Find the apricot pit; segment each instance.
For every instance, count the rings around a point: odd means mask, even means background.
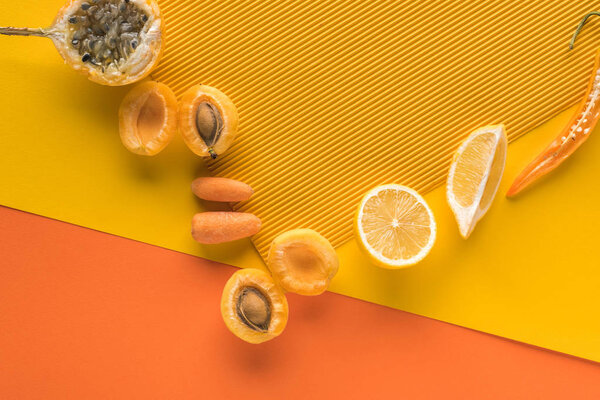
[[[255,344],[261,343],[272,339],[281,334],[287,323],[289,310],[287,300],[283,291],[266,272],[256,269],[246,269],[235,272],[225,285],[221,301],[221,309],[223,320],[230,331],[244,341]]]

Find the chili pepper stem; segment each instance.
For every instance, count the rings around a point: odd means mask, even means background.
[[[28,28],[6,27],[0,27],[0,35],[19,36],[32,36],[45,37],[49,37],[49,35],[45,29],[39,28]]]
[[[600,12],[594,11],[591,12],[585,15],[577,27],[575,32],[569,44],[569,48],[572,50],[574,47],[575,42],[577,37],[583,28],[588,19],[592,16],[600,16]]]

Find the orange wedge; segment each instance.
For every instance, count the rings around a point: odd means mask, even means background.
[[[489,209],[497,191],[504,170],[507,147],[507,138],[503,125],[495,125],[481,128],[472,133],[461,145],[455,154],[449,173],[447,181],[447,201],[455,215],[460,233],[465,239],[469,237],[477,223]]]
[[[430,251],[435,241],[436,235],[436,225],[433,214],[424,199],[412,189],[399,185],[391,184],[377,187],[368,192],[359,205],[355,220],[355,236],[360,247],[373,263],[384,268],[396,269],[412,265],[423,259]]]

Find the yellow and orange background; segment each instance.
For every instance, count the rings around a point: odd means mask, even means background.
[[[207,260],[243,267],[265,268],[259,253],[249,240],[206,248],[195,243],[188,232],[192,214],[212,206],[194,200],[189,188],[192,179],[210,171],[177,139],[159,156],[149,159],[129,154],[118,141],[117,108],[128,88],[108,88],[92,84],[62,64],[49,40],[0,37],[0,205],[1,254],[0,327],[0,392],[3,398],[67,398],[230,397],[246,391],[289,397],[366,397],[367,393],[453,397],[576,397],[573,387],[592,398],[600,372],[600,323],[597,317],[600,258],[597,251],[600,193],[595,181],[600,172],[600,147],[595,137],[553,175],[517,199],[509,201],[502,196],[518,172],[566,123],[585,87],[598,37],[598,21],[590,21],[573,52],[565,50],[572,29],[594,3],[519,2],[521,9],[511,10],[509,1],[490,2],[487,6],[473,7],[462,18],[477,27],[490,26],[463,47],[446,29],[462,19],[454,2],[425,2],[402,20],[398,29],[428,27],[405,48],[402,40],[385,50],[388,59],[345,57],[342,50],[374,49],[360,42],[361,35],[336,34],[362,11],[355,3],[323,3],[312,9],[305,2],[255,5],[251,2],[218,2],[162,1],[171,45],[155,76],[180,91],[193,80],[221,88],[241,107],[240,138],[228,156],[209,167],[215,174],[245,179],[255,187],[258,199],[239,208],[256,212],[265,220],[265,236],[256,243],[260,250],[277,231],[294,227],[319,227],[337,246],[342,268],[331,285],[332,293],[314,299],[290,296],[290,324],[282,337],[263,346],[249,346],[227,333],[217,311],[221,288],[234,269]],[[438,241],[428,259],[411,269],[386,272],[368,263],[346,232],[357,195],[391,177],[424,191],[438,222]],[[485,119],[485,123],[506,122],[512,139],[504,179],[493,207],[468,241],[461,240],[440,186],[454,145]],[[377,139],[378,123],[321,133],[319,126],[352,117],[343,110],[360,110],[367,94],[376,120],[383,121],[390,141],[374,145],[367,158],[356,161],[355,153],[319,142],[321,164],[307,158],[311,148],[285,144],[318,134],[352,141],[358,134]],[[0,25],[45,26],[62,1],[2,3]],[[321,66],[358,70],[366,64],[373,83],[350,77],[337,83],[340,91],[330,90],[332,83],[311,69],[295,68],[319,45],[340,49],[338,55],[321,59]],[[374,2],[362,21],[364,33],[397,22],[401,11],[411,10],[409,3]],[[590,360],[579,360],[410,314],[405,311]],[[303,40],[287,43],[294,57],[276,62],[282,39],[292,33]],[[351,167],[376,162],[382,174],[366,174],[359,182]],[[411,78],[402,79],[403,65],[389,61],[394,57],[421,67]],[[339,179],[321,189],[320,166]],[[245,53],[238,41],[252,30],[263,42],[248,41]],[[415,114],[424,117],[418,130],[407,130],[406,125]],[[358,101],[339,96],[358,82]],[[312,111],[311,104],[331,104],[316,110],[310,122],[297,116]],[[429,155],[423,159],[402,157],[406,148]],[[322,26],[333,26],[329,36],[314,35]],[[397,88],[414,87],[407,102]],[[453,71],[448,81],[436,81],[443,72]],[[387,10],[391,17],[378,21],[374,16]],[[412,48],[413,60],[398,55]],[[276,175],[286,164],[293,173]],[[394,101],[393,114],[381,104]],[[419,140],[402,148],[406,137]],[[9,209],[47,216],[59,222]],[[492,96],[486,82],[496,85]],[[447,57],[431,51],[443,48]]]

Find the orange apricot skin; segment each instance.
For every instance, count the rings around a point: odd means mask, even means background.
[[[271,276],[263,270],[249,268],[238,271],[231,276],[224,288],[221,300],[221,312],[223,320],[230,331],[239,338],[251,344],[259,344],[272,339],[280,335],[286,327],[288,319],[289,311],[287,299],[282,289],[276,284]],[[271,320],[267,332],[261,332],[253,330],[247,326],[237,317],[236,306],[237,297],[241,289],[248,286],[259,288],[269,299],[271,303]]]
[[[261,220],[253,214],[237,212],[205,212],[194,215],[192,222],[192,236],[198,242],[204,244],[216,244],[230,242],[252,236],[259,232],[261,228]]]
[[[175,95],[169,87],[161,83],[149,81],[136,86],[126,95],[121,104],[119,110],[119,130],[122,143],[127,149],[136,154],[148,156],[156,155],[168,145],[174,136],[177,130],[177,100]],[[154,138],[149,141],[144,141],[138,132],[138,120],[140,113],[146,102],[149,96],[157,96],[164,102],[164,118],[162,126],[158,127]]]
[[[201,199],[209,201],[224,202],[239,202],[248,200],[254,193],[253,189],[245,183],[231,179],[219,177],[201,177],[194,180],[192,184],[192,190],[195,195]]]
[[[238,111],[236,106],[228,96],[216,88],[204,85],[196,85],[187,90],[182,96],[179,105],[179,128],[185,143],[196,155],[203,157],[210,157],[215,158],[225,152],[233,142],[237,134],[239,119]],[[223,121],[223,128],[220,139],[212,148],[209,148],[199,135],[196,126],[196,118],[198,106],[203,102],[207,102],[213,105],[219,112]]]

